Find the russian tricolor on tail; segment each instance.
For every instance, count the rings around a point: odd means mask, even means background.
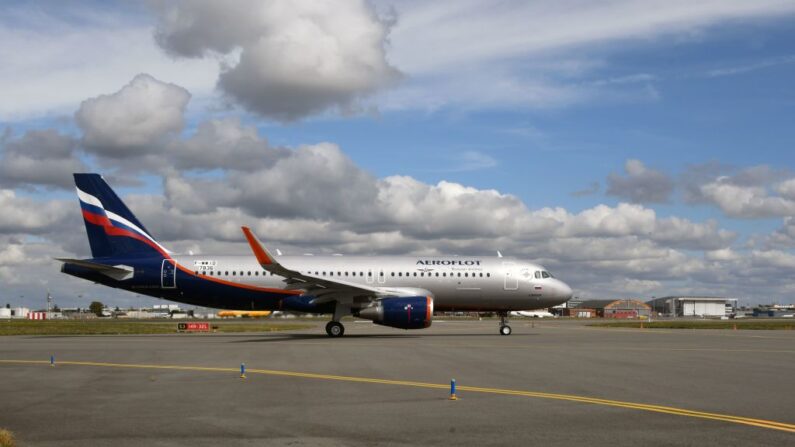
[[[170,252],[157,242],[143,225],[127,207],[99,174],[74,174],[76,188],[87,232],[93,258],[126,257],[148,257],[157,256],[170,259]]]

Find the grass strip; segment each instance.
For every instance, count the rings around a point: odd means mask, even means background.
[[[745,330],[791,330],[795,329],[795,320],[790,319],[784,320],[746,320],[680,320],[644,322],[632,321],[622,321],[600,322],[588,324],[588,326],[596,327],[619,328],[640,328],[642,323],[643,328],[656,329],[704,329]]]
[[[47,321],[19,320],[0,320],[0,336],[7,335],[119,335],[142,334],[165,334],[176,333],[178,323],[189,320],[159,321],[131,320],[101,320],[55,320]],[[234,321],[216,321],[210,320],[211,327],[216,327],[215,331],[223,333],[258,332],[289,331],[309,328],[314,326],[309,324],[253,321],[240,322]]]
[[[6,429],[0,428],[0,447],[15,447],[16,445],[15,439],[12,433]]]

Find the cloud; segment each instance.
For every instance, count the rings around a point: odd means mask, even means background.
[[[83,101],[75,115],[76,122],[83,132],[83,143],[86,149],[97,154],[114,158],[122,158],[153,151],[156,145],[163,137],[181,130],[184,124],[183,114],[190,98],[188,91],[176,85],[162,82],[146,74],[139,74],[128,84],[116,93],[100,96]]]
[[[706,72],[706,77],[714,77],[733,76],[771,67],[795,62],[795,56],[789,55],[791,56],[786,56],[767,59],[751,63],[740,64],[735,66],[718,68]]]
[[[647,168],[640,160],[630,159],[625,162],[625,176],[613,173],[608,176],[606,194],[626,199],[636,203],[663,203],[668,202],[674,187],[673,181],[665,174],[659,171]]]
[[[701,186],[701,193],[704,198],[716,204],[723,212],[732,217],[749,218],[763,218],[795,215],[795,201],[782,197],[769,196],[766,189],[762,187],[746,186],[739,186],[723,179],[718,180]]]
[[[697,223],[678,217],[670,217],[657,220],[654,230],[651,235],[651,239],[666,246],[687,249],[718,250],[729,246],[736,240],[738,235],[734,232],[718,228],[717,220],[709,220],[703,223]]]
[[[71,115],[83,99],[111,91],[141,72],[148,73],[159,79],[176,80],[196,95],[204,97],[212,93],[218,74],[217,61],[200,59],[175,60],[164,53],[152,39],[151,17],[144,7],[136,3],[126,3],[121,9],[117,3],[107,2],[86,4],[53,2],[44,7],[34,2],[3,2],[0,17],[0,58],[4,62],[0,75],[0,121],[9,122],[44,116]]]
[[[795,200],[795,178],[791,178],[778,184],[775,189],[781,196],[789,200]]]
[[[664,39],[689,39],[711,26],[732,20],[790,15],[795,7],[783,1],[771,0],[757,2],[727,1],[689,2],[684,0],[639,2],[623,0],[590,4],[582,1],[536,2],[475,1],[438,2],[406,1],[396,3],[383,0],[377,3],[384,9],[395,6],[399,20],[390,35],[390,59],[408,75],[409,80],[394,91],[387,92],[379,102],[386,108],[403,109],[421,108],[438,109],[448,105],[460,108],[508,107],[543,108],[568,106],[594,101],[654,101],[661,95],[655,87],[657,80],[654,74],[644,73],[615,75],[606,79],[598,73],[614,45],[636,45]]]
[[[766,165],[759,165],[739,169],[735,167],[714,162],[689,166],[681,176],[681,181],[683,185],[685,202],[692,204],[714,204],[728,216],[739,218],[764,218],[790,216],[795,215],[795,174],[788,168],[776,168]]]
[[[286,0],[272,2],[244,1],[229,3],[209,1],[186,1],[175,3],[159,3],[155,9],[159,18],[154,38],[166,51],[175,56],[200,57],[215,53],[226,54],[240,49],[237,62],[229,62],[220,75],[218,86],[226,95],[246,108],[269,118],[281,121],[292,121],[331,109],[349,113],[357,110],[357,100],[395,83],[400,77],[399,71],[388,63],[385,52],[390,23],[378,17],[365,1],[334,2],[330,1],[298,2]]]
[[[0,189],[0,208],[2,212],[0,216],[0,234],[46,234],[60,228],[62,221],[70,214],[74,216],[79,215],[75,208],[75,202],[70,203],[54,200],[48,201],[36,200],[18,196],[13,190],[5,189]]]
[[[238,118],[226,118],[224,119],[213,119],[200,123],[196,131],[190,138],[171,140],[167,150],[174,159],[178,168],[183,169],[201,169],[208,170],[228,168],[243,171],[253,171],[272,165],[280,158],[286,157],[292,152],[288,149],[272,147],[265,138],[261,137],[255,127],[244,127]]]
[[[580,190],[575,191],[569,194],[575,197],[582,197],[596,194],[600,191],[601,187],[600,183],[597,181],[592,181],[588,187]]]
[[[85,172],[85,164],[76,156],[77,141],[72,137],[64,135],[52,129],[26,131],[20,138],[13,138],[8,134],[0,140],[0,186],[33,188],[40,186],[51,188],[71,188],[73,184],[72,172]]]

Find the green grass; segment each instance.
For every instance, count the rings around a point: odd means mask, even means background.
[[[0,447],[15,447],[16,445],[15,440],[13,434],[9,431],[5,429],[0,428]]]
[[[784,320],[780,319],[743,319],[739,320],[678,320],[658,321],[650,322],[646,321],[642,323],[644,328],[659,329],[734,329],[736,324],[737,330],[795,330],[795,320],[791,319]],[[640,328],[641,322],[637,321],[613,321],[609,322],[592,323],[587,326],[599,327],[618,328]]]
[[[163,334],[176,333],[178,323],[192,320],[151,321],[133,320],[97,319],[99,320],[62,320],[42,321],[20,320],[0,320],[0,336],[7,335],[105,335],[128,334]],[[225,321],[209,320],[211,326],[217,326],[217,332],[231,333],[242,332],[265,332],[295,330],[308,328],[314,326],[309,324],[254,320],[250,321]]]

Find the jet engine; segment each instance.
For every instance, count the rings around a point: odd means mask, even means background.
[[[375,302],[372,306],[360,310],[354,314],[359,317],[371,320],[376,324],[403,329],[420,329],[429,327],[432,323],[433,307],[433,299],[429,296],[419,296],[415,297],[399,297],[385,298]]]

